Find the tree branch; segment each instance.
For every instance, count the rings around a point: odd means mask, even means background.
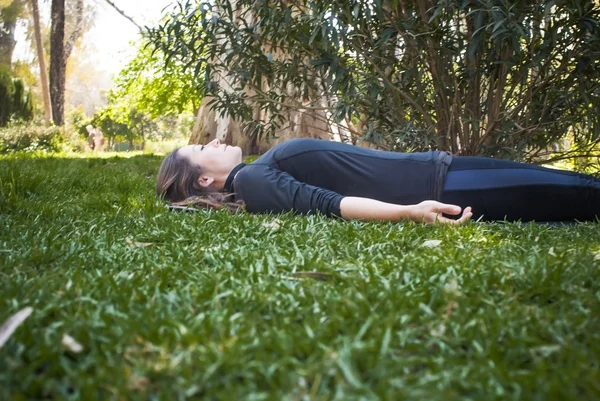
[[[143,28],[135,22],[132,18],[127,15],[120,9],[110,0],[106,0],[107,3],[111,6],[121,15],[128,20],[137,27],[140,32],[143,32]]]
[[[64,52],[64,56],[65,64],[68,59],[74,47],[74,45],[77,40],[81,35],[83,26],[83,8],[84,10],[83,0],[77,0],[76,9],[76,20],[75,27],[70,36],[68,40],[65,44]]]

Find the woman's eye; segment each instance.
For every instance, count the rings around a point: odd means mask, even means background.
[[[204,145],[201,145],[201,152],[204,148]]]

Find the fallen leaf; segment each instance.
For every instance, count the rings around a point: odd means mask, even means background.
[[[266,222],[261,225],[264,227],[270,229],[273,231],[278,231],[281,227],[281,221],[278,219],[274,219],[274,220],[270,222]]]
[[[425,247],[436,247],[440,245],[442,241],[440,240],[427,240],[420,246]]]
[[[148,378],[141,376],[131,376],[128,381],[128,389],[131,390],[138,390],[142,391],[146,390],[149,384],[149,382]]]
[[[434,337],[438,338],[443,336],[444,335],[446,330],[446,326],[444,323],[440,323],[439,325],[435,327],[430,330],[430,334]]]
[[[531,351],[543,357],[547,357],[551,355],[551,354],[560,350],[562,346],[558,345],[541,345],[543,346],[539,346],[531,348]]]
[[[4,345],[17,328],[29,317],[33,310],[34,309],[30,307],[26,307],[15,314],[8,319],[0,328],[0,348]]]
[[[448,281],[444,286],[444,291],[451,294],[460,295],[461,293],[459,289],[459,285],[457,280],[458,279],[454,278]]]
[[[64,334],[62,340],[62,344],[70,351],[74,353],[79,353],[83,351],[83,346],[79,343],[73,338],[67,334]]]
[[[141,242],[134,242],[130,237],[126,237],[125,240],[125,241],[130,248],[146,248],[151,247],[155,244],[151,243]]]

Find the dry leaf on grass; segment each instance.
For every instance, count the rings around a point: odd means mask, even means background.
[[[151,247],[155,244],[151,243],[143,242],[134,242],[130,237],[126,237],[125,240],[126,244],[131,248],[146,248]]]
[[[70,351],[74,353],[79,353],[83,351],[83,346],[79,343],[73,338],[67,334],[64,334],[62,340],[62,344]]]
[[[278,219],[274,219],[274,220],[270,222],[266,222],[261,225],[264,227],[270,229],[273,231],[278,231],[281,227],[281,221]]]
[[[456,278],[454,278],[450,280],[444,285],[444,291],[448,293],[457,295],[461,295],[461,292],[459,288],[459,284]]]
[[[33,310],[34,309],[30,307],[26,307],[15,314],[8,319],[0,328],[0,348],[7,342],[10,337],[19,326],[29,317]]]
[[[136,390],[143,391],[147,390],[148,386],[150,382],[148,378],[141,376],[131,376],[128,381],[128,389],[131,390]]]
[[[436,247],[440,245],[442,241],[440,240],[427,240],[420,246],[425,247]]]
[[[430,330],[430,334],[434,337],[439,338],[443,336],[445,334],[446,330],[446,326],[444,323],[440,323],[440,324],[434,327]]]

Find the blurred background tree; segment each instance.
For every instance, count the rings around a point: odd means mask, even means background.
[[[185,113],[197,113],[202,100],[203,77],[195,77],[193,70],[185,68],[177,58],[169,58],[160,50],[153,51],[147,40],[142,40],[138,45],[138,51],[134,59],[125,66],[115,79],[115,87],[111,92],[108,99],[112,102],[126,102],[134,109],[145,113],[154,119],[167,116],[178,115]]]
[[[204,76],[206,96],[202,104],[215,115],[216,124],[202,126],[202,136],[194,135],[191,142],[198,142],[221,131],[234,138],[235,123],[248,135],[263,138],[278,136],[296,122],[290,115],[310,113],[324,124],[302,125],[301,130],[324,130],[328,136],[337,134],[352,142],[369,141],[383,149],[409,151],[442,149],[465,155],[482,155],[536,162],[548,162],[560,158],[596,155],[600,134],[600,6],[589,0],[536,0],[512,2],[501,0],[462,1],[358,0],[316,0],[286,1],[260,0],[213,1],[187,0],[180,2],[163,23],[150,31],[153,44],[171,59],[176,59],[199,79]],[[553,145],[567,140],[576,145],[565,149]],[[207,113],[201,109],[198,121]]]

